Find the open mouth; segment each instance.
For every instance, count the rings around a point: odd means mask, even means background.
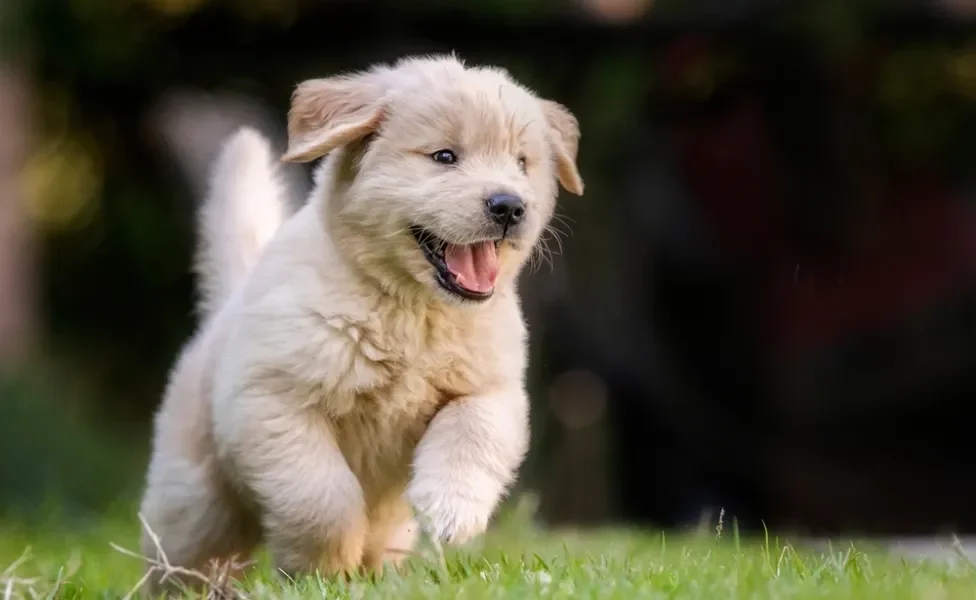
[[[443,289],[463,299],[480,302],[489,299],[493,294],[498,272],[498,262],[497,249],[500,241],[486,240],[469,244],[452,244],[417,226],[411,226],[410,230],[427,261],[434,267],[436,280]]]

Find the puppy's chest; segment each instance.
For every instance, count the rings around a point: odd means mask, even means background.
[[[414,450],[431,420],[442,407],[459,398],[476,393],[483,383],[477,364],[453,353],[423,353],[376,365],[385,374],[377,384],[357,393],[348,411],[336,420],[340,446],[352,469],[367,487],[383,488],[399,483],[405,484]]]

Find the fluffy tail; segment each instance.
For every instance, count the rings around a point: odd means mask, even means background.
[[[262,135],[249,128],[242,128],[226,141],[212,170],[209,194],[204,201],[199,214],[199,241],[195,266],[200,296],[198,309],[203,320],[218,311],[239,286],[243,283],[266,244],[274,234],[286,215],[282,189],[277,177],[268,143]]]

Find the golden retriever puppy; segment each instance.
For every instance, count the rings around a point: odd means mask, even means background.
[[[456,544],[482,533],[527,450],[526,333],[516,291],[516,277],[552,216],[559,184],[578,196],[584,188],[575,164],[579,132],[576,119],[561,105],[538,97],[498,68],[467,67],[453,57],[419,57],[361,72],[303,82],[293,94],[285,161],[310,161],[323,157],[309,202],[287,216],[266,141],[248,129],[229,140],[215,166],[211,192],[201,213],[200,277],[202,325],[177,362],[155,422],[154,448],[141,512],[162,546],[145,537],[143,551],[153,557],[161,549],[174,565],[202,569],[212,559],[246,556],[259,541],[266,543],[277,567],[290,576],[319,570],[328,574],[381,568],[392,546],[410,545],[412,511],[441,539]]]

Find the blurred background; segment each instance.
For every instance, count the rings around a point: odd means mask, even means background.
[[[540,495],[539,515],[552,526],[631,525],[681,528],[721,509],[745,528],[824,534],[976,533],[976,206],[976,1],[962,0],[443,0],[5,0],[0,12],[0,516],[29,520],[52,509],[81,519],[138,497],[148,450],[151,419],[173,358],[194,327],[191,264],[195,212],[207,170],[223,138],[243,123],[260,128],[283,149],[286,105],[296,82],[413,53],[455,51],[470,62],[504,65],[522,82],[573,109],[582,127],[580,165],[588,193],[562,199],[554,260],[524,278],[525,305],[531,328],[535,444],[521,484]],[[309,188],[308,170],[293,166],[286,174],[297,203]]]

